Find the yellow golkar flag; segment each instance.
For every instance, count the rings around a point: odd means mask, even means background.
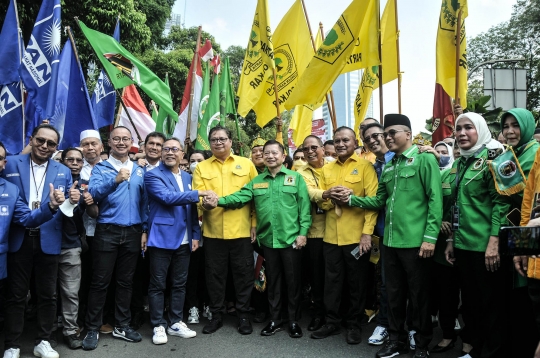
[[[307,69],[299,80],[292,93],[285,104],[286,109],[290,109],[297,105],[304,104],[311,104],[320,102],[341,72],[345,66],[349,56],[354,50],[362,29],[366,22],[367,15],[372,13],[375,4],[375,0],[353,0],[337,21],[326,37],[323,43],[310,62]]]
[[[383,77],[383,85],[398,78],[397,63],[398,63],[397,46],[397,39],[398,35],[397,31],[396,4],[395,0],[388,0],[381,18],[381,41]],[[355,101],[355,131],[358,132],[360,124],[365,118],[373,90],[379,88],[378,66],[370,66],[364,70],[362,78]],[[360,139],[359,133],[357,133]]]
[[[274,60],[274,54],[267,2],[266,0],[258,0],[249,40],[244,61],[237,94],[239,98],[238,110],[238,114],[245,117],[248,113],[259,100],[263,93],[267,79],[273,76]]]
[[[312,57],[314,52],[309,31],[302,6],[301,0],[296,0],[289,10],[282,19],[276,29],[272,38],[274,46],[274,60],[276,71],[276,81],[280,111],[284,110],[283,104],[287,99],[290,94],[297,83],[298,79],[303,73]],[[253,107],[257,115],[257,124],[262,127],[276,117],[276,99],[274,83],[274,78],[270,74],[264,83],[264,90],[259,100]]]
[[[460,102],[464,108],[467,103],[467,59],[466,44],[465,19],[468,15],[468,11],[467,0],[443,0],[442,3],[437,35],[436,52],[436,82],[441,85],[446,93],[451,97],[455,97],[456,71],[456,36],[460,44],[459,65],[459,95]],[[462,13],[462,22],[458,31],[455,30],[459,26],[457,22],[458,18],[458,14],[461,9]]]

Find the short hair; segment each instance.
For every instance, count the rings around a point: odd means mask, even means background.
[[[323,146],[330,145],[334,146],[334,142],[331,138],[330,140],[328,140],[324,142]]]
[[[375,127],[381,129],[384,133],[384,128],[381,124],[377,122],[378,123],[373,123],[369,124],[365,127],[363,129],[362,133],[362,137],[364,137],[367,130]]]
[[[295,155],[300,152],[303,153],[302,149],[300,148],[296,149],[293,153],[293,159]]]
[[[40,129],[48,129],[54,131],[57,135],[57,140],[59,143],[61,137],[59,132],[53,125],[47,124],[40,124],[34,128],[32,132],[31,137],[35,137]]]
[[[145,139],[144,144],[146,144],[151,137],[158,137],[164,140],[163,141],[163,142],[167,141],[167,140],[166,136],[162,133],[154,131],[148,134]]]
[[[313,135],[309,135],[304,138],[304,142],[307,140],[305,139],[311,138],[316,139],[320,146],[323,146],[323,142],[322,141],[318,136]]]
[[[6,155],[7,157],[7,150],[4,144],[0,141],[0,147],[4,149]]]
[[[183,146],[181,142],[178,138],[174,137],[169,138],[164,140],[164,144],[169,141],[177,141],[180,145],[180,147],[183,151]],[[147,137],[148,139],[148,136]]]
[[[109,134],[109,138],[112,138],[112,132],[117,129],[122,128],[128,130],[128,131],[132,137],[132,133],[130,129],[125,126],[116,126],[118,127],[114,127]]]
[[[279,142],[275,140],[268,140],[263,147],[263,151],[265,150],[267,146],[272,145],[278,145],[279,148],[282,154],[286,153],[285,152],[285,149],[283,145]]]
[[[209,141],[212,135],[212,134],[218,131],[224,131],[229,139],[232,139],[232,134],[230,130],[229,129],[218,124],[215,127],[211,128],[208,134]]]
[[[80,153],[82,158],[84,158],[82,151],[75,147],[70,147],[62,151],[61,155],[61,159],[63,163],[64,162],[66,158],[68,152],[72,151],[76,151]]]
[[[200,150],[196,149],[197,150],[194,150],[190,153],[189,158],[194,154],[201,154],[205,160],[210,158],[211,156],[208,155],[207,151],[203,150]]]
[[[334,132],[334,135],[339,132],[346,130],[350,131],[353,135],[353,136],[356,140],[356,133],[352,128],[345,126],[340,126],[342,127],[338,127]]]
[[[363,121],[370,120],[372,120],[376,122],[376,123],[380,123],[377,119],[370,117],[365,118]],[[362,125],[362,123],[359,124]]]
[[[293,161],[291,157],[288,154],[287,156],[286,154],[285,159],[283,163],[287,169],[291,169],[293,165]]]

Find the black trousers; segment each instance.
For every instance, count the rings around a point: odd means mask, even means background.
[[[128,326],[131,320],[131,313],[130,309],[133,279],[137,262],[137,258],[140,253],[141,237],[142,230],[140,225],[125,227],[109,224],[97,224],[95,235],[92,246],[93,254],[93,275],[89,292],[88,303],[85,325],[88,330],[98,330],[102,324],[103,309],[107,295],[107,290],[116,264],[115,321],[115,326]]]
[[[22,245],[18,251],[13,253],[8,253],[7,260],[8,275],[6,280],[5,321],[4,331],[5,335],[5,349],[14,348],[20,348],[19,340],[23,332],[25,308],[32,272],[34,273],[37,299],[37,330],[36,345],[42,340],[49,340],[53,329],[53,325],[56,320],[57,297],[56,288],[58,269],[59,255],[53,255],[45,254],[42,250],[39,236],[32,237],[25,234]]]
[[[186,305],[188,309],[193,307],[202,308],[201,306],[204,302],[207,306],[209,300],[205,280],[205,257],[204,246],[197,249],[197,250],[191,253],[186,286]]]
[[[503,346],[507,339],[505,332],[505,310],[507,310],[504,283],[504,266],[493,272],[487,271],[485,264],[485,252],[479,252],[455,249],[456,266],[459,271],[461,280],[463,308],[462,312],[465,323],[468,328],[462,335],[463,340],[471,344],[474,349],[469,353],[473,357],[491,358],[496,357],[504,357]]]
[[[455,339],[455,321],[458,316],[458,310],[460,298],[459,275],[455,267],[448,266],[434,262],[432,269],[431,286],[431,297],[430,301],[431,305],[430,314],[436,316],[438,312],[439,323],[443,333],[443,339]]]
[[[268,300],[271,320],[278,321],[284,320],[297,321],[300,319],[301,284],[301,263],[302,255],[301,250],[292,248],[292,247],[278,249],[265,247],[263,248],[266,265],[267,282]],[[287,296],[287,309],[288,317],[286,318],[281,316],[283,300]],[[282,288],[283,282],[285,282],[287,295],[282,295]]]
[[[148,292],[150,279],[150,260],[151,250],[147,250],[144,258],[142,255],[138,255],[133,282],[132,291],[131,308],[132,312],[142,312],[144,309],[144,297],[148,296]]]
[[[396,248],[385,246],[385,256],[384,261],[386,285],[388,297],[389,332],[391,341],[408,342],[407,332],[404,327],[407,313],[407,298],[412,308],[412,325],[416,330],[415,341],[418,348],[427,349],[432,337],[432,324],[429,309],[429,282],[430,272],[433,263],[432,259],[423,259],[418,257],[419,248]]]
[[[528,291],[533,307],[533,311],[539,334],[540,332],[540,280],[536,279],[528,278]]]
[[[314,317],[322,318],[325,316],[324,295],[325,269],[325,264],[323,250],[323,238],[308,238],[306,248],[309,259],[310,278],[312,298],[314,306]]]
[[[349,291],[349,303],[346,318],[347,328],[353,328],[360,329],[360,320],[365,308],[366,298],[366,289],[368,277],[368,268],[370,253],[365,253],[357,261],[351,253],[358,244],[340,246],[323,242],[323,247],[326,275],[325,273],[324,294],[324,303],[326,307],[326,320],[328,324],[340,326],[342,319],[339,313],[342,289],[346,279],[347,280]]]
[[[254,282],[254,264],[253,249],[251,243],[250,238],[228,239],[217,239],[204,237],[206,281],[210,302],[210,310],[214,317],[218,318],[227,311],[224,304],[228,270],[229,264],[231,269],[236,296],[236,310],[240,318],[248,317],[249,311],[251,294]]]

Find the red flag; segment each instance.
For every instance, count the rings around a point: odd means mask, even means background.
[[[440,84],[436,83],[434,100],[433,113],[432,143],[433,145],[438,142],[443,140],[445,138],[453,136],[454,124],[454,118],[451,98],[444,90]]]
[[[221,56],[217,55],[210,61],[211,65],[214,67],[214,70],[213,70],[215,74],[219,74],[220,72],[220,66],[221,62],[220,57]]]
[[[141,140],[145,140],[146,136],[151,132],[155,131],[156,124],[150,115],[135,86],[136,85],[131,85],[126,87],[122,99],[126,106],[130,116],[141,137]],[[118,125],[129,128],[134,138],[133,145],[134,147],[138,147],[139,140],[133,127],[124,109],[122,108]]]
[[[212,47],[210,40],[207,39],[204,45],[204,46],[199,49],[199,56],[200,56],[202,60],[206,62],[214,57],[214,55]]]

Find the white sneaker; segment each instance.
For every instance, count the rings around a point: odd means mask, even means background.
[[[19,358],[20,356],[20,349],[16,348],[12,348],[5,350],[3,357],[4,358]]]
[[[199,322],[199,311],[197,307],[191,307],[189,311],[188,324],[198,324]]]
[[[368,344],[373,345],[382,345],[387,338],[388,340],[389,334],[386,328],[381,326],[377,326],[374,331],[372,335],[368,340]]]
[[[203,306],[203,317],[208,318],[208,320],[212,320],[212,312],[211,314],[209,306]]]
[[[39,344],[35,346],[33,352],[34,356],[44,358],[59,358],[59,356],[58,352],[53,349],[48,341],[42,340]]]
[[[196,336],[196,332],[188,328],[184,322],[180,321],[172,325],[172,326],[168,327],[167,332],[170,335],[172,335],[184,338],[191,338]]]
[[[168,339],[167,340],[167,335],[163,326],[158,326],[153,329],[153,343],[157,345],[167,343]]]
[[[461,330],[461,326],[458,319],[456,317],[454,330],[457,331]]]
[[[408,334],[409,338],[410,348],[411,350],[415,350],[416,349],[416,345],[415,341],[414,336],[416,332],[415,330],[410,330]]]

